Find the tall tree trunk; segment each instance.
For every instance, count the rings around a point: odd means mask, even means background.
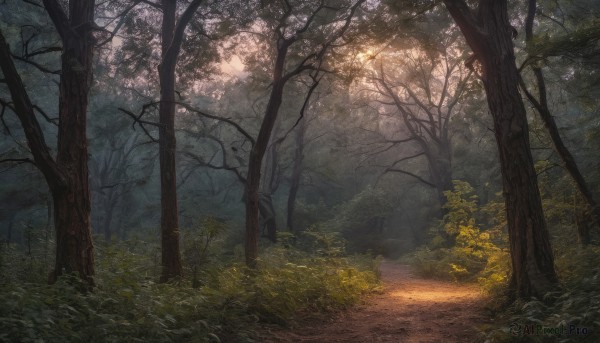
[[[464,0],[443,0],[447,8],[460,28],[482,67],[482,78],[494,124],[494,129],[500,158],[508,228],[512,268],[511,289],[516,297],[528,298],[532,296],[541,297],[556,286],[557,280],[549,237],[543,213],[538,185],[529,143],[529,134],[525,108],[518,89],[519,75],[516,67],[512,39],[512,28],[509,21],[506,0],[480,0],[477,16],[472,12]]]
[[[60,83],[58,144],[56,162],[65,173],[66,187],[51,189],[54,202],[56,241],[57,245],[55,267],[49,278],[52,283],[63,273],[78,272],[81,277],[93,284],[94,266],[94,259],[91,229],[91,199],[88,175],[88,147],[86,133],[86,122],[89,90],[92,83],[93,47],[95,43],[90,25],[94,20],[94,0],[69,1],[69,27],[61,35],[63,43],[62,65]],[[56,27],[66,24],[57,22],[57,17],[51,13],[57,10],[58,2],[45,0],[44,3]]]
[[[297,195],[300,185],[304,156],[304,142],[306,127],[305,118],[302,118],[299,123],[296,132],[295,141],[296,145],[294,153],[294,156],[290,186],[287,203],[287,228],[293,232],[297,229],[294,226],[294,213]]]
[[[245,244],[245,257],[247,266],[251,268],[257,268],[259,228],[259,194],[262,161],[282,102],[283,92],[285,81],[283,77],[284,64],[288,48],[288,43],[284,43],[278,46],[273,76],[273,82],[270,97],[256,142],[252,148],[249,160],[245,194],[246,223]]]
[[[577,165],[573,156],[563,142],[557,125],[551,113],[548,105],[546,85],[542,69],[536,65],[532,65],[532,70],[536,80],[538,91],[538,98],[536,99],[527,89],[523,80],[521,79],[521,87],[530,101],[537,110],[545,126],[548,131],[555,150],[563,162],[567,171],[575,182],[577,188],[586,201],[592,218],[596,226],[600,226],[600,208],[597,204],[586,182]],[[536,0],[529,0],[528,5],[528,12],[525,29],[527,42],[529,45],[533,37],[533,24],[535,17],[536,7]],[[589,225],[579,226],[578,234],[581,242],[585,246],[589,240]]]
[[[160,88],[159,123],[159,159],[161,178],[161,241],[162,255],[161,259],[162,269],[160,281],[165,282],[175,277],[183,275],[179,242],[179,230],[175,154],[176,148],[175,125],[175,71],[183,40],[185,29],[203,0],[194,0],[189,4],[180,17],[176,22],[177,0],[162,0],[161,7],[163,13],[161,35],[161,63],[158,68]]]
[[[0,64],[14,104],[16,113],[25,132],[28,144],[37,166],[44,175],[53,197],[56,235],[56,252],[55,269],[49,274],[49,283],[55,282],[57,277],[65,273],[77,273],[91,287],[94,283],[94,251],[92,241],[90,218],[91,202],[88,177],[86,123],[89,90],[92,82],[92,63],[94,39],[92,34],[95,0],[70,1],[68,15],[57,0],[43,0],[44,6],[61,38],[63,47],[59,93],[59,119],[57,157],[53,158],[46,144],[42,130],[35,116],[30,99],[14,64],[4,38],[0,33]]]
[[[161,37],[162,47],[162,60],[159,69],[160,94],[159,117],[159,156],[161,183],[161,236],[162,258],[162,270],[160,281],[165,282],[172,278],[183,275],[179,245],[179,233],[178,210],[176,183],[176,175],[175,152],[176,148],[175,125],[175,70],[177,55],[172,56],[167,52],[173,43],[176,18],[176,0],[162,0],[163,17]]]

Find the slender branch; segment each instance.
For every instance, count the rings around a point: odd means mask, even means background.
[[[67,41],[68,35],[72,35],[73,33],[69,25],[69,19],[59,2],[56,0],[43,0],[43,3],[46,10],[58,32],[63,42]]]
[[[53,158],[47,145],[44,136],[43,131],[35,115],[34,110],[27,92],[20,76],[12,60],[9,48],[1,31],[0,32],[0,67],[7,81],[7,84],[14,104],[15,112],[20,121],[26,137],[28,144],[37,166],[42,172],[51,188],[60,187],[64,187],[67,183],[66,177],[63,171]]]
[[[38,3],[35,2],[31,0],[21,0],[24,2],[32,5],[38,7],[43,8],[43,6]]]
[[[13,54],[11,54],[12,57],[17,60],[31,65],[38,69],[39,70],[45,73],[57,75],[61,75],[61,70],[59,70],[53,71],[33,61],[23,57]]]
[[[200,165],[211,169],[220,170],[225,170],[233,172],[241,183],[246,184],[246,178],[242,176],[238,169],[234,167],[228,165],[224,159],[221,166],[214,165],[210,163],[206,162],[199,156],[193,153],[188,151],[184,151],[183,154],[188,157],[192,159]]]
[[[410,176],[431,187],[436,188],[435,184],[432,183],[428,181],[417,175],[410,172],[399,169],[387,168],[384,172],[384,174],[390,172],[394,172],[399,173]]]
[[[3,163],[13,162],[17,162],[17,164],[29,163],[35,166],[36,164],[34,161],[28,158],[8,158],[6,159],[2,159],[0,160],[0,164]]]
[[[33,108],[43,116],[46,120],[48,122],[56,126],[58,126],[59,118],[50,118],[49,115],[38,106],[37,105],[33,105]]]
[[[394,162],[391,166],[392,167],[393,167],[402,162],[408,160],[424,155],[426,154],[423,152],[419,152],[419,153],[409,156],[402,158]]]
[[[39,55],[55,52],[60,52],[63,50],[62,47],[47,47],[45,48],[36,50],[30,53],[28,53],[24,56],[22,57],[27,58],[28,58]]]
[[[160,127],[163,126],[159,123],[146,121],[139,118],[143,115],[143,113],[138,117],[133,113],[127,110],[122,108],[118,108],[119,110],[134,119],[134,123],[133,123],[132,127],[135,128],[135,123],[139,123],[138,124],[142,129],[146,135],[150,138],[152,142],[158,142],[158,140],[152,136],[148,130],[144,127],[144,124],[151,125],[156,127]]]
[[[181,102],[175,101],[174,103],[183,107],[187,110],[191,112],[197,113],[197,114],[207,118],[228,123],[236,129],[240,133],[250,141],[252,145],[255,145],[255,139],[245,130],[238,124],[229,118],[225,118],[214,115],[209,114],[188,104]]]

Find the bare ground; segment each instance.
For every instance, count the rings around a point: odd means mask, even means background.
[[[301,342],[305,343],[352,342],[398,342],[423,343],[472,342],[477,341],[479,332],[477,327],[490,322],[483,310],[485,300],[476,286],[419,278],[412,273],[409,266],[383,261],[381,269],[384,292],[368,297],[363,304],[357,306],[332,318],[321,318],[317,321],[303,323],[299,328],[288,330],[277,328],[266,328],[261,334],[261,342]]]

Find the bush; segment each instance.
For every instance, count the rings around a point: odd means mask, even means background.
[[[263,252],[259,270],[248,270],[241,264],[233,263],[223,266],[217,261],[203,263],[202,286],[194,288],[186,278],[167,284],[154,283],[160,271],[156,257],[158,244],[135,239],[111,246],[97,245],[97,287],[91,293],[79,293],[79,280],[74,276],[64,276],[53,286],[40,283],[23,282],[16,278],[0,284],[0,342],[186,342],[251,341],[258,321],[286,324],[291,323],[299,311],[327,311],[346,307],[357,301],[361,295],[377,288],[377,278],[370,258],[345,258],[326,253],[335,250],[336,245],[319,246],[315,254],[289,247],[275,246]],[[313,233],[314,242],[332,241]]]
[[[509,269],[508,262],[508,252],[499,246],[504,246],[501,231],[497,228],[483,231],[478,227],[475,218],[479,216],[479,208],[474,190],[468,183],[454,180],[454,190],[445,192],[447,203],[443,206],[448,211],[439,225],[432,228],[432,239],[429,247],[417,249],[412,258],[412,262],[418,274],[427,277],[433,277],[458,281],[479,281],[485,290],[490,291],[503,286],[506,282]]]

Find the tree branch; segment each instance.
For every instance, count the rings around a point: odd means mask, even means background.
[[[43,3],[46,10],[58,32],[63,42],[67,41],[68,35],[73,33],[69,25],[69,19],[59,2],[56,0],[43,0]]]
[[[432,183],[424,179],[417,175],[410,172],[399,169],[387,168],[384,172],[384,174],[390,172],[394,172],[399,173],[410,176],[429,186],[433,188],[436,188],[435,184]]]
[[[42,72],[50,74],[59,75],[61,74],[61,70],[59,70],[53,71],[43,66],[42,65],[28,59],[14,54],[11,54],[12,57],[17,60],[31,65],[33,66]]]
[[[217,116],[209,114],[194,107],[188,104],[181,102],[175,101],[174,103],[179,105],[183,107],[189,111],[196,113],[207,118],[225,122],[231,125],[240,133],[250,141],[253,146],[255,143],[255,139],[245,130],[237,123],[230,119]]]
[[[145,110],[143,109],[141,115],[137,116],[133,113],[127,110],[122,108],[118,108],[119,110],[134,119],[134,122],[132,126],[135,130],[135,123],[139,123],[138,124],[142,129],[146,135],[150,138],[152,142],[158,142],[158,140],[152,136],[148,130],[144,127],[144,124],[151,125],[157,127],[161,127],[160,123],[146,121],[141,119],[142,115],[143,115]]]
[[[35,115],[34,110],[24,85],[18,73],[11,57],[10,50],[2,33],[0,30],[0,66],[5,78],[14,104],[15,112],[20,121],[26,137],[28,145],[34,158],[36,164],[42,172],[51,188],[65,186],[67,182],[65,175],[51,155],[50,150],[46,144],[42,129]]]
[[[164,56],[162,63],[168,60],[175,61],[180,51],[183,40],[183,36],[186,28],[196,11],[202,3],[203,0],[193,0],[188,6],[183,13],[179,19],[175,28],[172,41]]]
[[[36,165],[34,161],[28,158],[8,158],[6,159],[2,159],[0,160],[0,164],[3,163],[13,162],[17,162],[17,164],[29,163],[35,166]]]

